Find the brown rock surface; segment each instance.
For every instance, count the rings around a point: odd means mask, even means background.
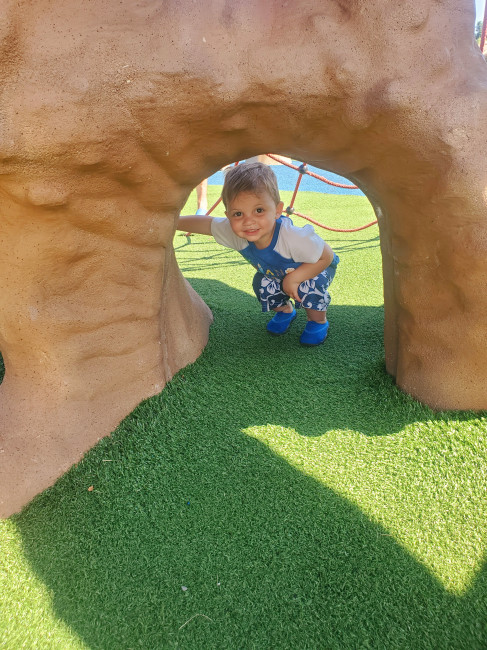
[[[207,341],[210,311],[181,278],[172,247],[175,219],[193,186],[224,164],[266,151],[280,152],[347,176],[367,193],[379,216],[385,285],[385,340],[387,367],[402,389],[435,408],[487,409],[487,156],[487,66],[473,40],[474,9],[472,0],[408,0],[392,4],[385,0],[305,0],[301,2],[143,1],[1,0],[0,29],[2,52],[0,75],[0,347],[7,371],[0,392],[0,516],[8,516],[53,482],[142,400],[160,391],[174,372],[197,357]]]

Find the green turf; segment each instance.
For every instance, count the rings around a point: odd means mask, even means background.
[[[270,338],[263,327],[266,320],[250,290],[252,270],[236,253],[219,247],[208,237],[176,235],[175,244],[183,272],[210,306],[215,318],[207,348],[195,364],[182,370],[160,395],[144,402],[57,484],[39,497],[20,515],[0,523],[0,648],[7,648],[194,649],[353,649],[357,648],[476,649],[487,648],[487,499],[486,413],[435,413],[398,390],[383,368],[383,314],[378,230],[376,226],[357,233],[324,235],[342,259],[332,290],[330,338],[318,349],[300,348],[297,339],[305,316],[301,314],[286,337]],[[373,217],[364,198],[299,194],[299,209],[339,228],[366,223]]]

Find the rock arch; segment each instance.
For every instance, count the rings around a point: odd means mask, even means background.
[[[0,392],[0,515],[7,517],[48,486],[143,399],[160,391],[173,373],[197,357],[207,341],[210,311],[181,278],[172,247],[175,219],[193,186],[223,164],[266,150],[293,156],[349,177],[367,193],[379,216],[384,273],[386,362],[401,388],[435,408],[487,409],[487,157],[487,67],[473,39],[474,9],[472,0],[402,0],[392,5],[385,0],[307,0],[295,3],[254,0],[244,3],[220,0],[203,3],[182,0],[165,2],[37,0],[35,4],[2,0],[2,66],[0,72],[0,347],[7,371]]]

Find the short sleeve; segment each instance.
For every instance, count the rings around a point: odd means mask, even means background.
[[[278,241],[276,245],[276,251],[285,257],[293,260],[299,263],[316,263],[320,258],[324,248],[325,242],[320,236],[316,234],[313,227],[309,224],[302,227],[293,226],[291,219],[283,218],[283,222]]]
[[[211,220],[211,233],[217,243],[238,251],[242,250],[248,246],[247,240],[239,237],[232,231],[230,224],[227,218],[216,217]]]

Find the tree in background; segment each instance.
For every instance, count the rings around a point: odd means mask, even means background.
[[[483,22],[484,21],[478,20],[475,27],[475,37],[479,43],[480,40],[482,28]]]

